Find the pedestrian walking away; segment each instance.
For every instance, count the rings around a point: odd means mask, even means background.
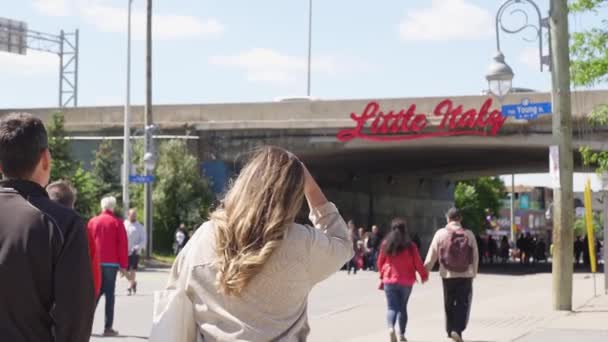
[[[398,319],[399,325],[399,341],[407,341],[405,336],[408,319],[407,307],[412,288],[416,280],[416,273],[418,273],[424,284],[428,279],[428,273],[423,264],[416,244],[410,239],[405,220],[398,218],[392,221],[391,226],[391,230],[386,239],[381,245],[378,261],[378,267],[382,284],[387,300],[387,323],[391,342],[396,342],[397,338],[395,328],[395,324]]]
[[[358,265],[358,258],[360,257],[359,244],[360,237],[359,236],[358,231],[353,221],[349,221],[348,226],[351,242],[352,240],[353,256],[348,262],[347,267],[347,274],[350,275],[352,270],[355,276],[359,268]]]
[[[194,309],[192,322],[180,322],[196,335],[200,335],[205,342],[229,341],[305,341],[309,333],[307,309],[309,293],[316,284],[337,272],[342,265],[353,256],[353,249],[347,227],[334,204],[329,202],[305,166],[292,154],[279,148],[265,147],[254,153],[207,222],[195,234],[178,256],[171,271],[168,290],[187,291],[189,304]],[[294,223],[305,198],[309,204],[312,227]],[[167,331],[158,325],[153,325],[150,342],[165,341]],[[171,321],[170,317],[163,317],[161,313],[166,311],[161,308],[155,318],[157,322]]]
[[[68,182],[60,180],[52,183],[47,186],[46,190],[51,200],[64,206],[73,209],[77,198],[77,192]],[[89,230],[87,228],[87,237],[91,267],[95,292],[95,299],[99,296],[101,285],[101,273],[99,257],[96,249],[95,242]]]
[[[129,282],[128,295],[136,294],[137,290],[136,271],[137,271],[140,258],[140,254],[143,249],[145,249],[147,238],[145,227],[137,220],[137,213],[136,209],[129,209],[128,216],[124,223],[127,235],[129,256],[128,257],[127,278]]]
[[[184,223],[182,223],[176,231],[175,236],[174,251],[175,255],[178,255],[185,246],[188,240],[188,235],[186,231],[186,227]]]
[[[378,271],[377,266],[377,262],[380,248],[382,241],[382,237],[380,233],[378,225],[372,225],[372,231],[370,237],[368,241],[368,246],[367,246],[370,251],[370,262],[371,266],[374,271]]]
[[[446,320],[446,334],[455,341],[461,342],[463,333],[467,328],[472,301],[472,291],[473,279],[477,276],[479,255],[474,234],[469,230],[464,229],[461,224],[462,218],[460,210],[453,208],[447,212],[447,226],[436,232],[430,246],[425,263],[425,267],[429,272],[439,260],[440,268],[439,272],[443,282],[444,298],[444,305]]]
[[[95,300],[93,277],[84,222],[74,210],[51,201],[44,187],[48,184],[51,173],[51,158],[46,130],[41,120],[29,114],[20,113],[6,115],[0,121],[0,171],[3,176],[0,188],[0,340],[14,342],[54,342],[89,341],[93,320]]]
[[[96,243],[96,246],[100,256],[102,279],[100,295],[97,299],[97,303],[103,294],[105,298],[105,320],[103,336],[118,336],[118,332],[113,329],[115,297],[115,290],[117,274],[126,275],[126,269],[128,265],[128,247],[127,234],[123,222],[114,215],[114,210],[116,206],[116,198],[111,197],[104,197],[101,201],[102,212],[97,216],[91,219],[88,224],[88,228]]]

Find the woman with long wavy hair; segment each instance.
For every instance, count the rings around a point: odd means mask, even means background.
[[[210,216],[210,220],[200,227],[176,259],[170,277],[169,288],[184,288],[194,307],[195,322],[204,341],[305,341],[309,332],[307,317],[307,298],[314,285],[332,275],[353,255],[352,244],[345,223],[334,204],[328,201],[307,169],[296,156],[280,148],[266,147],[256,152],[244,167],[217,209]],[[305,197],[310,209],[310,219],[314,227],[296,224],[295,219],[302,206]]]
[[[395,325],[398,319],[399,325],[399,333],[400,341],[407,341],[405,334],[408,317],[407,312],[407,306],[413,285],[416,281],[416,273],[419,274],[423,283],[427,281],[429,276],[421,259],[418,249],[411,239],[407,230],[406,221],[400,218],[396,218],[391,223],[391,230],[382,244],[380,250],[378,260],[378,269],[387,300],[387,322],[391,342],[397,342],[397,336],[395,330]]]

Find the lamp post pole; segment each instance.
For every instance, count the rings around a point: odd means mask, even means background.
[[[539,43],[539,52],[541,72],[545,64],[551,67],[552,85],[551,90],[553,109],[552,128],[553,144],[557,146],[558,154],[559,181],[554,187],[553,241],[554,247],[552,278],[553,288],[553,309],[558,310],[572,310],[573,236],[573,185],[572,121],[570,85],[570,72],[568,18],[568,11],[567,0],[550,0],[550,13],[549,18],[542,19],[540,9],[533,0],[506,0],[498,10],[496,18],[496,28],[497,46],[500,51],[499,33],[501,30],[507,33],[515,34],[527,29],[534,29]],[[504,60],[504,55],[499,51],[486,77],[489,83],[491,91],[501,99],[510,89],[513,72]],[[524,23],[516,28],[507,28],[502,22],[502,16],[508,8],[518,6],[509,13],[523,15]],[[528,16],[521,6],[530,6],[535,10],[538,20],[538,26],[528,23]],[[549,44],[550,56],[543,56],[543,28],[547,28],[549,32]],[[502,83],[508,84],[506,88]]]
[[[145,155],[150,157],[153,136],[152,127],[153,127],[152,108],[152,0],[147,0],[146,42],[146,91],[145,114],[145,124],[146,132],[144,142]],[[153,183],[147,181],[144,185],[144,210],[145,220],[144,224],[147,230],[148,241],[148,245],[146,249],[146,258],[150,258],[152,254],[153,240],[152,189]],[[146,166],[145,173],[146,176],[151,175],[152,171]]]
[[[515,208],[515,175],[511,173],[511,186],[510,207],[510,237],[513,244],[515,246],[516,239],[515,234],[515,224],[514,220],[515,214],[514,216]]]

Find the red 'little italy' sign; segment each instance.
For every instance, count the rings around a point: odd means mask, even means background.
[[[455,106],[450,99],[443,100],[436,106],[432,114],[442,120],[435,130],[425,130],[429,122],[426,113],[416,113],[416,107],[414,103],[406,109],[382,111],[379,104],[374,101],[368,103],[361,114],[351,113],[350,117],[356,122],[356,127],[342,130],[337,135],[338,140],[345,142],[355,139],[359,139],[375,141],[392,141],[409,140],[436,137],[468,135],[473,136],[495,136],[506,121],[499,110],[490,110],[492,103],[492,99],[488,98],[479,109],[464,109],[462,105]]]

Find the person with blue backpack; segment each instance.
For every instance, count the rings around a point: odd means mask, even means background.
[[[425,268],[430,272],[439,260],[439,272],[443,281],[444,299],[444,305],[446,317],[446,330],[448,337],[457,342],[463,342],[462,335],[467,326],[471,309],[473,280],[478,272],[478,266],[479,254],[475,237],[473,233],[462,226],[462,213],[456,208],[451,208],[446,214],[448,223],[446,227],[437,231],[431,243],[425,262]]]

